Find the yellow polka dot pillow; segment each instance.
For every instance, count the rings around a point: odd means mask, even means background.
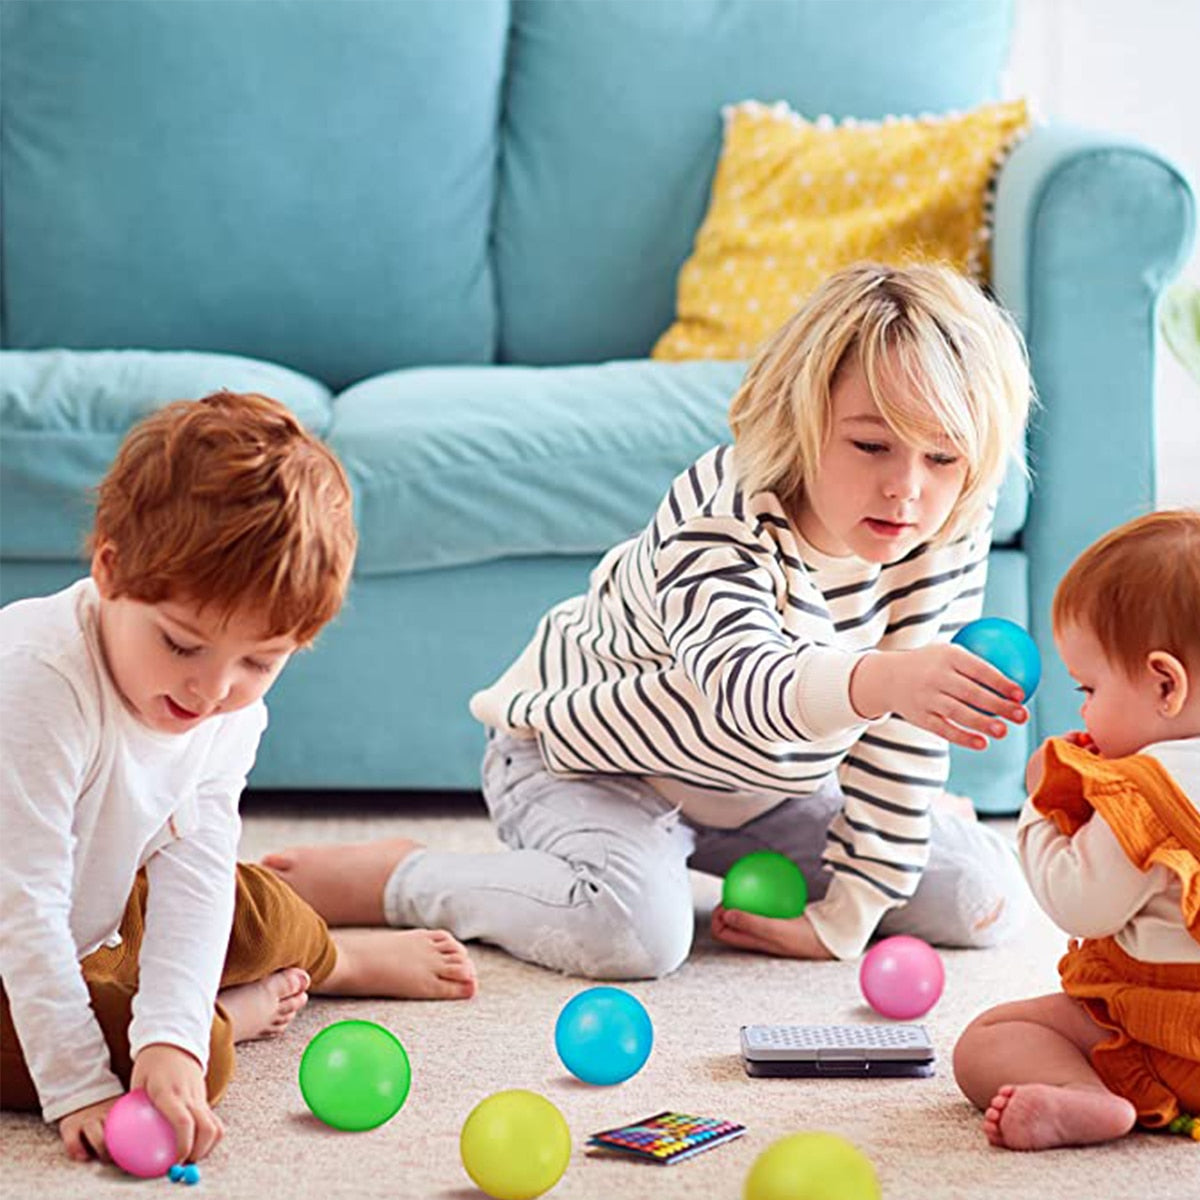
[[[997,168],[1031,123],[1024,100],[988,105],[967,113],[834,123],[828,116],[811,123],[782,104],[743,103],[726,109],[724,141],[709,208],[690,257],[679,275],[676,320],[652,352],[655,359],[745,358],[798,308],[826,275],[863,258],[892,263],[932,258],[949,262],[980,282],[988,280],[991,194]]]

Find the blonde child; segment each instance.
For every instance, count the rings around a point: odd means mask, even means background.
[[[233,1075],[235,1042],[281,1033],[313,992],[461,998],[474,992],[474,975],[462,946],[444,932],[355,931],[331,938],[322,920],[269,871],[236,864],[239,798],[267,720],[262,698],[295,650],[308,644],[341,606],[356,542],[347,479],[333,455],[273,399],[227,392],[163,407],[129,433],[99,491],[89,577],[54,595],[17,602],[0,610],[0,804],[5,839],[0,874],[0,1098],[5,1109],[41,1109],[74,1160],[107,1159],[103,1117],[127,1087],[142,1087],[176,1130],[179,1158],[203,1159],[222,1135],[212,1108]]]
[[[955,1072],[964,1094],[985,1112],[984,1131],[991,1144],[1024,1150],[1099,1142],[1124,1136],[1138,1123],[1151,1129],[1169,1124],[1183,1113],[1200,1114],[1200,513],[1186,510],[1151,514],[1120,527],[1089,548],[1069,569],[1054,596],[1053,621],[1059,654],[1085,697],[1081,712],[1087,732],[1047,741],[1030,760],[1027,776],[1030,797],[1019,822],[1018,843],[1024,869],[1041,907],[1074,938],[1059,966],[1064,992],[998,1006],[982,1014],[965,1030],[955,1050]]]
[[[987,945],[1018,921],[1024,892],[1013,850],[980,824],[931,809],[947,777],[947,741],[979,750],[1006,730],[1001,718],[1026,720],[1017,685],[948,639],[981,610],[994,496],[1022,436],[1031,390],[1023,348],[1009,320],[977,289],[947,268],[864,264],[831,277],[757,356],[731,406],[734,445],[715,448],[678,477],[643,534],[611,550],[593,572],[588,592],[550,610],[520,658],[470,705],[488,731],[482,789],[506,854],[442,854],[402,839],[356,846],[296,848],[264,859],[333,923],[437,923],[563,972],[612,979],[660,976],[677,968],[690,952],[694,921],[687,867],[721,876],[743,854],[768,847],[794,858],[806,873],[813,902],[798,919],[777,920],[716,908],[711,932],[729,946],[799,958],[855,958],[876,929],[961,946]]]

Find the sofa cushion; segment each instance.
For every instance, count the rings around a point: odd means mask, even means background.
[[[693,253],[679,274],[676,322],[657,343],[652,357],[665,360],[747,357],[794,313],[828,274],[864,259],[896,264],[930,259],[946,262],[982,285],[990,279],[990,197],[994,178],[1011,146],[1029,126],[1026,102],[1012,101],[939,116],[886,118],[883,122],[808,120],[781,104],[769,107],[752,101],[726,109],[724,142],[709,207]]]
[[[880,118],[889,113],[941,112],[969,108],[996,97],[1007,53],[1011,0],[839,0],[805,0],[784,4],[747,0],[514,0],[495,234],[495,259],[500,302],[500,359],[509,362],[556,364],[644,357],[673,319],[675,279],[704,214],[721,140],[721,107],[751,97],[785,101],[802,114]]]
[[[674,476],[716,443],[730,440],[725,412],[744,371],[744,364],[704,361],[676,364],[635,361],[566,368],[447,368],[396,372],[361,383],[336,398],[329,442],[344,463],[355,489],[360,539],[358,573],[376,575],[474,563],[516,556],[598,554],[645,527]],[[1011,471],[1003,492],[997,520],[997,543],[1010,543],[1025,521],[1025,486],[1019,472]]]
[[[2,8],[4,339],[8,347],[135,347],[229,351],[289,364],[339,387],[383,370],[416,363],[487,362],[493,358],[496,307],[488,253],[509,0],[276,0],[248,3],[179,3],[174,0],[60,0],[54,3],[6,1]]]
[[[91,522],[89,490],[99,483],[127,430],[142,417],[170,400],[198,397],[223,388],[264,393],[287,403],[308,428],[322,434],[330,421],[329,390],[322,384],[281,366],[227,355],[133,351],[8,351],[0,353],[0,555],[8,559],[77,559]]]

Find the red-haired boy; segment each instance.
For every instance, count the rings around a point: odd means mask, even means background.
[[[475,992],[475,975],[463,947],[445,932],[361,930],[330,935],[322,919],[270,871],[236,862],[239,798],[268,720],[262,699],[294,651],[310,643],[343,603],[356,548],[350,488],[337,458],[282,405],[264,396],[224,392],[163,407],[131,430],[101,486],[91,543],[91,575],[56,595],[20,601],[0,610],[0,810],[5,837],[0,873],[0,1100],[5,1108],[42,1110],[74,1159],[107,1158],[103,1117],[127,1087],[142,1087],[176,1130],[180,1159],[202,1159],[222,1136],[212,1108],[233,1075],[235,1042],[279,1034],[313,993],[464,999]]]

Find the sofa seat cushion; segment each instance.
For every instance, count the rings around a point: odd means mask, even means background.
[[[0,554],[7,559],[57,560],[79,558],[91,521],[90,490],[98,484],[130,427],[151,411],[174,399],[195,398],[223,388],[264,393],[287,403],[308,428],[323,435],[330,421],[330,393],[323,384],[278,365],[229,355],[185,352],[48,350],[0,352]]]
[[[744,371],[744,364],[724,362],[657,363],[639,360],[562,368],[476,367],[405,370],[364,381],[335,398],[329,442],[345,465],[355,489],[360,539],[358,574],[377,575],[469,564],[510,557],[601,553],[644,528],[674,477],[713,445],[730,440],[725,412]],[[1010,543],[1025,521],[1025,483],[1014,470],[1004,488],[997,520],[997,542]]]

